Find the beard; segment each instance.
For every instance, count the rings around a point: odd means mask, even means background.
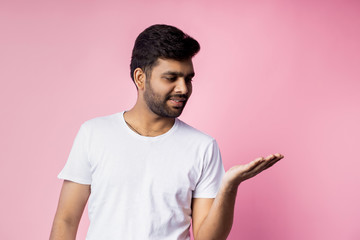
[[[168,100],[172,97],[177,97],[184,98],[188,99],[188,95],[184,94],[178,94],[163,96],[154,92],[154,91],[151,87],[149,81],[146,81],[146,89],[144,93],[144,98],[147,105],[152,112],[161,117],[171,118],[175,118],[181,115],[182,112],[186,104],[187,100],[184,103],[182,107],[172,107],[167,104]]]

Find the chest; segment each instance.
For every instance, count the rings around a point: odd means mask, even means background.
[[[121,201],[125,198],[136,202],[140,199],[148,199],[150,202],[155,200],[160,204],[164,204],[176,206],[185,206],[189,207],[191,200],[192,192],[195,188],[201,173],[201,167],[199,164],[199,157],[196,150],[183,144],[171,143],[138,143],[130,141],[124,141],[119,140],[109,142],[106,144],[98,145],[96,151],[91,152],[92,172],[92,189],[93,193],[110,194]]]

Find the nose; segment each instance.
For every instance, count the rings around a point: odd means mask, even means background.
[[[192,87],[188,85],[184,78],[179,78],[177,82],[176,83],[175,90],[174,88],[175,93],[182,94],[188,94],[189,92],[189,88]]]

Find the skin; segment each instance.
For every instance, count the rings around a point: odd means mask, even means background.
[[[191,80],[194,75],[193,65],[191,59],[181,61],[158,59],[158,63],[153,68],[151,74],[151,79],[147,79],[145,72],[140,68],[134,69],[134,81],[138,89],[138,96],[137,101],[133,108],[125,113],[124,116],[125,120],[139,133],[144,136],[158,136],[168,131],[174,124],[174,118],[180,116],[181,113],[186,104],[186,101],[181,104],[171,101],[170,97],[181,101],[191,96],[192,90],[192,85]],[[164,112],[161,113],[150,106],[155,104],[160,106],[157,108],[162,108]]]
[[[204,199],[193,199],[193,232],[196,240],[226,239],[231,229],[233,221],[234,209],[238,186],[244,181],[255,176],[266,169],[270,167],[284,157],[280,153],[268,155],[266,158],[260,157],[249,163],[244,165],[238,165],[231,168],[225,173],[219,192],[214,200]]]
[[[173,125],[176,117],[180,116],[186,104],[187,99],[191,96],[192,90],[192,79],[194,75],[193,65],[191,59],[180,61],[165,59],[158,59],[157,63],[153,68],[151,74],[148,78],[143,70],[139,68],[135,69],[134,74],[134,81],[138,89],[138,95],[136,103],[133,108],[128,111],[124,114],[125,121],[139,134],[146,136],[156,136],[166,133]],[[266,158],[260,157],[247,164],[234,166],[227,171],[223,177],[220,189],[215,199],[211,198],[196,198],[192,199],[192,218],[193,232],[195,240],[226,239],[232,227],[235,203],[238,186],[246,180],[255,176],[270,167],[284,157],[280,153],[268,155]],[[90,194],[90,185],[79,184],[65,180],[60,195],[59,202],[50,237],[51,240],[70,239],[75,239],[80,219]]]
[[[60,195],[58,206],[55,216],[50,236],[50,240],[67,240],[73,239],[75,240],[78,227],[82,214],[88,199],[90,195],[90,185],[85,185],[65,180],[64,180]]]

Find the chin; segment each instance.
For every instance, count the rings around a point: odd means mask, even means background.
[[[182,110],[178,110],[180,111],[174,111],[176,112],[172,111],[167,113],[166,116],[170,118],[174,118],[178,117],[182,114]]]

